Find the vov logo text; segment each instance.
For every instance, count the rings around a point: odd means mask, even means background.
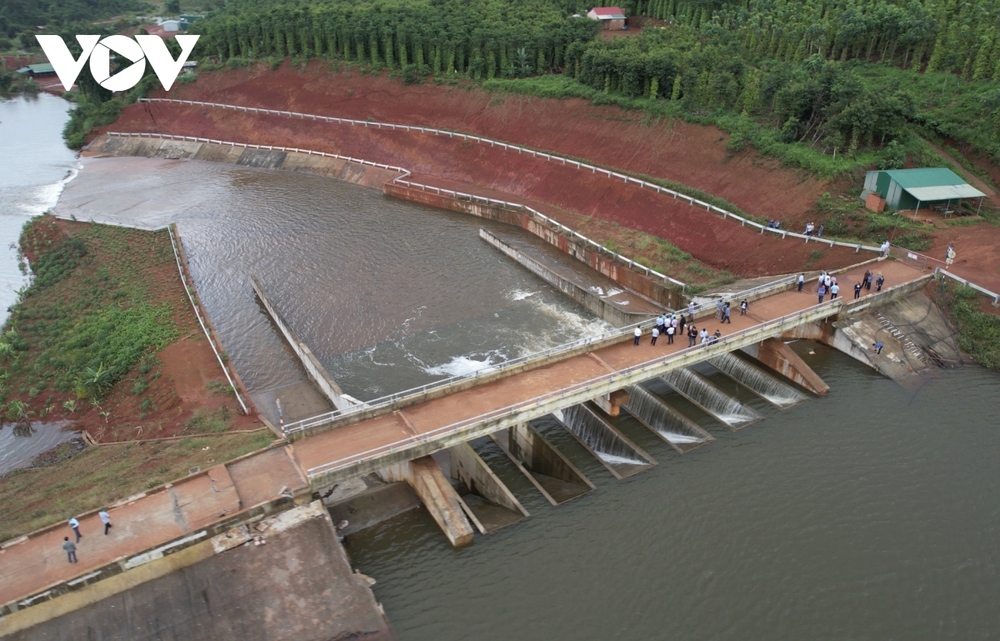
[[[176,39],[181,48],[181,53],[175,61],[160,36],[138,35],[134,39],[121,35],[112,35],[102,39],[97,35],[76,35],[76,39],[82,49],[81,55],[75,59],[60,35],[35,35],[64,88],[69,92],[89,58],[90,70],[95,80],[104,88],[113,92],[125,91],[135,86],[143,77],[148,62],[165,90],[169,90],[179,74],[200,36],[196,35],[177,35]],[[111,76],[111,52],[133,63]]]

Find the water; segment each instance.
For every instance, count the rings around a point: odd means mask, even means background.
[[[739,429],[760,419],[759,414],[730,396],[726,395],[700,375],[684,368],[672,371],[661,377],[666,382],[679,393],[733,429]]]
[[[807,396],[789,384],[784,382],[742,359],[734,354],[723,354],[708,361],[712,366],[778,407],[786,408],[806,400]]]
[[[623,407],[631,414],[643,422],[682,453],[714,440],[714,438],[697,425],[665,404],[661,400],[641,386],[635,385],[628,388],[629,400]]]
[[[830,394],[784,411],[764,406],[765,420],[739,432],[719,431],[719,441],[682,457],[631,419],[618,423],[661,464],[623,482],[591,464],[591,456],[559,445],[599,487],[595,492],[556,509],[528,490],[514,490],[533,518],[461,550],[452,550],[429,517],[421,510],[347,539],[354,566],[379,580],[374,589],[401,641],[542,639],[548,641],[623,639],[854,639],[924,641],[994,638],[1000,626],[1000,555],[998,551],[1000,472],[994,461],[1000,442],[994,403],[1000,376],[975,367],[949,372],[907,390],[845,357],[816,347],[817,355],[802,355],[832,387]]]
[[[0,102],[0,322],[5,321],[8,315],[7,309],[17,300],[17,292],[28,282],[18,265],[17,244],[23,224],[32,217],[45,212],[55,205],[64,186],[74,172],[76,165],[76,153],[65,147],[60,133],[68,119],[67,110],[72,106],[65,100],[44,93],[37,96],[23,96]]]
[[[363,401],[448,377],[489,368],[499,362],[606,330],[608,326],[478,238],[478,228],[496,226],[488,221],[387,198],[377,191],[316,176],[211,163],[138,158],[85,159],[80,175],[67,187],[56,211],[62,216],[146,227],[177,223],[198,292],[236,369],[252,393],[273,390],[306,379],[251,292],[249,274],[256,274],[282,314],[347,393]]]
[[[592,410],[583,405],[577,405],[552,413],[562,424],[606,464],[624,476],[635,473],[651,464],[634,447],[623,439]]]

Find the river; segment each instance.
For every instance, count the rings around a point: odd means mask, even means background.
[[[531,519],[458,550],[451,549],[430,516],[418,510],[347,538],[353,564],[379,582],[373,587],[402,641],[666,639],[828,639],[917,640],[994,638],[1000,627],[997,537],[1000,532],[1000,473],[993,459],[1000,442],[994,399],[1000,384],[999,375],[974,366],[924,378],[906,389],[844,356],[811,344],[796,346],[833,389],[783,412],[757,399],[749,402],[766,420],[732,433],[683,400],[673,401],[719,440],[682,457],[631,418],[618,421],[620,427],[659,462],[658,467],[618,482],[552,421],[540,421],[541,430],[597,484],[597,491],[554,509],[489,446],[477,447],[532,514]]]

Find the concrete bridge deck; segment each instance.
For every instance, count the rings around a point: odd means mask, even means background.
[[[864,299],[876,293],[863,290],[862,301],[853,301],[853,283],[860,281],[866,269],[882,273],[886,279],[885,290],[918,280],[927,274],[898,262],[882,261],[876,264],[853,268],[838,276],[842,297],[818,306],[815,280],[807,284],[803,292],[783,291],[752,302],[749,315],[739,316],[739,300],[734,300],[730,325],[710,317],[695,321],[698,327],[722,331],[723,339],[715,346],[688,348],[687,337],[677,337],[671,346],[664,335],[655,346],[650,345],[650,335],[645,332],[638,347],[633,345],[630,335],[612,345],[546,365],[353,424],[340,426],[296,443],[296,453],[316,487],[421,456],[608,393],[676,369],[780,335],[802,325],[840,315],[865,304]]]

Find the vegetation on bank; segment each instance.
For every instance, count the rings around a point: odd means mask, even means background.
[[[34,277],[13,307],[0,337],[0,409],[8,420],[20,422],[55,416],[71,418],[100,405],[115,385],[135,368],[147,380],[158,375],[159,365],[154,355],[178,336],[171,305],[159,302],[147,269],[174,261],[169,243],[162,240],[166,232],[144,232],[100,225],[89,225],[70,236],[63,232],[51,216],[43,216],[27,222],[22,233],[21,250],[30,259]],[[141,397],[147,391],[136,386],[136,396]],[[113,410],[107,407],[107,420]]]
[[[0,542],[63,520],[67,514],[78,514],[90,511],[187,475],[193,467],[207,468],[268,446],[274,440],[271,431],[264,428],[254,433],[186,438],[148,442],[114,444],[89,447],[82,452],[51,466],[16,471],[0,479],[0,502],[4,507],[4,517],[0,522]]]
[[[957,327],[958,333],[959,345],[963,352],[970,354],[979,364],[991,369],[1000,369],[1000,315],[983,311],[984,300],[976,290],[970,287],[955,284],[942,279],[937,292],[937,302],[947,311]]]

